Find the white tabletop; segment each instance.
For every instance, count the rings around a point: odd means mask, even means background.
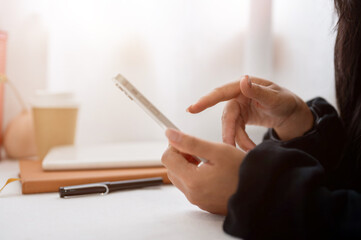
[[[57,193],[22,195],[20,182],[12,182],[0,194],[0,239],[4,240],[11,239],[63,239],[144,239],[234,239],[223,232],[222,227],[224,217],[205,212],[190,204],[181,192],[171,185],[134,190],[115,192],[105,196],[91,196],[68,199],[61,199]],[[0,160],[0,185],[4,184],[8,178],[17,177],[19,172],[18,162],[13,160]]]

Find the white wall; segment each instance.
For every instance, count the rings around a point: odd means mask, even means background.
[[[334,89],[333,48],[334,47],[335,35],[334,27],[337,19],[335,14],[332,0],[294,0],[290,1],[284,0],[275,1],[273,15],[273,27],[275,42],[274,49],[275,53],[274,70],[274,80],[280,84],[287,87],[305,99],[309,99],[317,96],[321,96],[335,104]]]
[[[0,0],[0,28],[9,32],[9,43],[7,73],[29,103],[35,89],[41,88],[60,89],[70,89],[76,92],[82,104],[79,120],[77,143],[84,144],[114,141],[164,139],[162,130],[139,109],[116,89],[110,80],[116,73],[121,72],[129,79],[183,130],[201,137],[217,141],[221,141],[220,126],[222,104],[197,116],[190,116],[184,112],[187,106],[218,85],[237,79],[240,75],[251,73],[245,57],[248,35],[249,0],[208,1],[204,0],[139,0],[107,1]],[[289,88],[305,99],[320,95],[334,103],[333,84],[333,47],[334,37],[333,30],[334,20],[331,0],[274,0],[272,14],[273,39],[274,47],[272,80]],[[5,99],[5,124],[19,112],[20,108],[12,94],[7,89]],[[262,134],[258,128],[250,128],[252,134],[258,142]]]

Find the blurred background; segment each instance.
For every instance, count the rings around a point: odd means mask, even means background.
[[[223,103],[198,115],[191,115],[185,112],[186,108],[200,97],[218,86],[239,79],[240,75],[249,74],[269,79],[295,92],[305,100],[321,95],[334,105],[333,63],[334,27],[336,20],[332,0],[143,0],[61,0],[0,0],[0,29],[8,33],[7,63],[6,70],[8,76],[29,104],[37,89],[70,90],[76,94],[80,107],[76,140],[77,144],[92,144],[139,140],[165,140],[163,131],[142,110],[129,100],[115,87],[111,80],[117,73],[122,73],[183,131],[213,141],[221,141],[221,118]],[[4,127],[22,108],[7,87],[4,102]],[[249,127],[248,131],[254,141],[259,142],[264,132],[263,128]]]

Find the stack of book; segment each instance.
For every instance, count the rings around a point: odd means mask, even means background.
[[[167,142],[125,142],[101,144],[90,146],[60,146],[52,148],[44,160],[19,160],[20,176],[22,187],[22,193],[25,194],[51,192],[58,192],[59,188],[73,185],[99,183],[101,182],[143,179],[148,178],[161,177],[164,183],[171,183],[167,176],[167,170],[161,165],[161,156],[167,146]]]
[[[100,182],[128,180],[157,177],[162,177],[165,184],[171,183],[167,176],[167,170],[163,167],[149,167],[127,168],[103,169],[82,170],[44,171],[42,168],[42,162],[39,160],[19,160],[20,171],[20,175],[22,186],[22,194],[29,194],[51,192],[57,192],[60,187],[82,184],[96,183]]]

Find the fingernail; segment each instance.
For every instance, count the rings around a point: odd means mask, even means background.
[[[190,110],[189,110],[192,106],[191,104],[186,110],[186,112],[190,113]]]
[[[248,79],[248,84],[250,88],[252,87],[252,83],[251,79],[247,74],[246,76]]]
[[[175,142],[180,142],[181,138],[181,134],[180,132],[173,129],[170,129],[170,128],[166,130],[165,134],[170,141]]]

